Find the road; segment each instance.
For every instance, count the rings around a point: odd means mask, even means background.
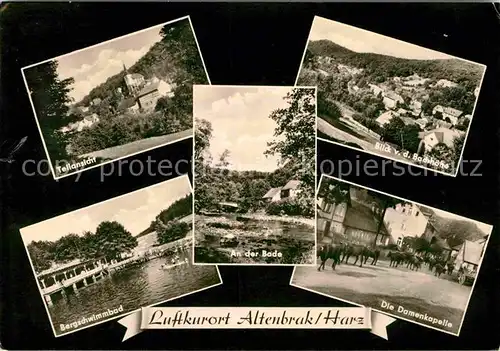
[[[390,268],[388,261],[379,261],[376,266],[366,265],[362,267],[352,265],[353,258],[350,265],[342,264],[333,271],[327,263],[326,270],[318,272],[316,267],[297,267],[292,282],[295,285],[319,292],[333,297],[363,305],[404,318],[411,319],[422,324],[431,325],[425,321],[382,308],[382,301],[384,300],[393,304],[397,307],[402,305],[405,309],[421,313],[426,313],[430,316],[441,319],[446,318],[454,325],[450,328],[436,325],[432,325],[450,332],[457,333],[471,292],[471,287],[461,285],[445,276],[439,278],[430,273],[426,267],[417,272],[404,268]]]
[[[193,137],[193,128],[180,132],[162,136],[147,138],[126,144],[108,148],[79,156],[79,158],[86,158],[95,157],[105,159],[110,159],[112,160],[128,156],[139,152],[143,152],[153,148],[180,140],[189,137]]]
[[[336,139],[341,141],[354,143],[358,145],[364,149],[364,150],[369,151],[375,150],[373,145],[361,139],[357,138],[346,132],[336,128],[324,120],[318,117],[317,122],[317,126],[318,130],[332,138]]]

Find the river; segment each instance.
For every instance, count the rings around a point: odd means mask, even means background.
[[[49,313],[57,335],[75,331],[84,327],[94,324],[98,324],[106,320],[104,319],[68,330],[62,331],[59,324],[68,324],[78,321],[84,317],[89,318],[94,314],[105,312],[109,309],[113,310],[122,306],[124,311],[121,316],[138,308],[156,304],[220,283],[220,279],[216,267],[212,266],[195,266],[191,264],[192,250],[188,250],[181,255],[181,259],[188,258],[189,263],[167,270],[162,270],[160,266],[166,263],[170,264],[165,257],[157,258],[142,264],[124,269],[113,273],[94,284],[69,295],[54,302],[53,306],[49,307]]]
[[[253,263],[290,264],[313,264],[315,259],[315,230],[314,226],[282,220],[261,220],[237,218],[236,215],[228,214],[214,217],[202,216],[196,216],[195,232],[196,236],[196,248],[195,263],[242,263],[246,264]],[[229,247],[221,245],[221,238],[232,234],[235,238],[235,244]],[[275,256],[268,256],[271,252]]]

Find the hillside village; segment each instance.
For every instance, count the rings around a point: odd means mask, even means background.
[[[171,98],[175,95],[173,91],[176,86],[154,76],[147,80],[143,75],[136,73],[129,73],[125,65],[123,65],[123,77],[122,86],[116,88],[114,96],[116,100],[113,104],[109,104],[105,106],[101,98],[95,98],[91,100],[88,106],[84,105],[83,106],[75,105],[68,111],[68,115],[79,115],[81,119],[65,126],[60,129],[61,132],[66,133],[79,132],[86,128],[90,128],[101,120],[101,118],[110,117],[118,117],[122,114],[130,114],[134,115],[147,114],[154,111],[158,100],[162,97],[167,97]]]
[[[361,140],[358,146],[367,149],[361,141],[366,141],[374,145],[378,140],[388,143],[398,149],[403,149],[420,155],[431,154],[438,158],[440,153],[447,154],[435,146],[439,144],[444,145],[450,150],[454,150],[458,141],[464,138],[470,124],[475,103],[479,94],[480,76],[476,68],[457,60],[450,60],[449,67],[443,61],[449,60],[410,60],[387,56],[353,52],[326,40],[309,42],[299,80],[300,84],[318,84],[318,116],[336,128],[339,128]],[[455,76],[448,71],[458,66]],[[318,136],[329,138],[322,134],[320,129]]]

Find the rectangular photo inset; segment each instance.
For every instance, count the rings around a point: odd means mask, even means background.
[[[25,67],[21,70],[39,130],[54,178],[58,179],[123,158],[193,137],[192,98],[192,84],[210,84],[189,16],[178,19]]]
[[[188,175],[167,181],[22,228],[20,232],[55,336],[59,337],[121,317],[141,308],[158,304],[222,284],[217,266],[193,266],[192,259],[192,191]]]
[[[293,272],[290,285],[356,305],[361,305],[407,321],[458,336],[462,325],[493,227],[483,223],[329,176],[322,175],[317,196],[318,267],[297,267]]]
[[[467,137],[486,69],[485,65],[462,59],[358,28],[316,16],[313,22],[295,85],[312,85],[318,87],[318,137],[322,140],[450,176],[457,175]]]
[[[193,112],[195,119],[194,159],[194,264],[235,264],[314,265],[316,245],[315,238],[316,127],[316,87],[258,86],[221,86],[195,85],[194,89]]]

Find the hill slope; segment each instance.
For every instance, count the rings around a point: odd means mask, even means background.
[[[371,74],[377,74],[387,76],[406,76],[416,73],[424,77],[440,79],[448,79],[457,82],[470,82],[473,87],[478,86],[484,71],[483,66],[458,59],[444,59],[426,60],[408,59],[372,53],[357,53],[328,40],[309,41],[308,49],[313,55],[320,56],[326,56],[335,58],[338,62],[367,70]]]

